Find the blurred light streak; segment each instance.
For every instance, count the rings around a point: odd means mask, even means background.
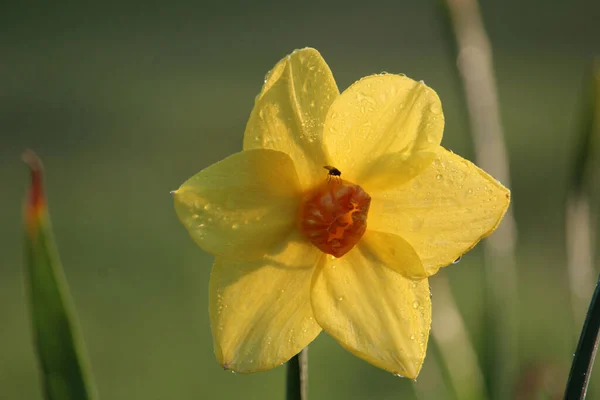
[[[445,0],[456,42],[457,65],[466,100],[469,117],[470,129],[476,153],[476,162],[481,168],[495,177],[506,187],[510,188],[509,163],[500,116],[497,91],[493,66],[491,45],[484,28],[479,6],[476,0]],[[511,206],[498,229],[484,243],[484,251],[486,278],[487,306],[486,318],[489,324],[489,339],[486,347],[489,352],[486,358],[486,365],[489,369],[488,381],[492,398],[497,399],[510,398],[517,369],[517,339],[518,323],[516,310],[517,306],[517,276],[515,254],[517,235],[516,225]]]
[[[438,348],[452,385],[457,399],[464,400],[483,400],[488,398],[485,388],[484,376],[480,368],[476,352],[471,342],[461,315],[452,295],[450,285],[445,275],[439,273],[435,278],[431,279],[432,291],[435,295],[435,310],[433,314],[432,335]]]
[[[584,85],[584,90],[587,95],[584,100],[579,137],[580,142],[573,161],[573,169],[570,181],[570,189],[567,196],[565,220],[568,263],[567,267],[569,278],[574,327],[580,328],[585,318],[589,298],[594,289],[595,276],[594,265],[595,252],[592,244],[595,243],[595,211],[592,206],[591,198],[600,175],[597,170],[600,165],[597,161],[600,143],[600,60],[596,59],[592,68],[591,79],[588,75]]]

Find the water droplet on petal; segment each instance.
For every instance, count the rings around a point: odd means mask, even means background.
[[[419,303],[418,301],[414,301],[413,304],[413,308],[416,309],[419,307]]]
[[[457,264],[461,261],[462,257],[463,256],[460,256],[451,263],[453,264]]]
[[[439,104],[435,103],[434,103],[430,105],[430,111],[434,114],[440,114],[441,112],[441,108]]]
[[[443,175],[439,174],[437,174],[436,177],[437,180],[439,181],[443,179]]]

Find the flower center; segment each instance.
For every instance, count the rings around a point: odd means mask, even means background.
[[[371,200],[370,196],[359,186],[340,179],[325,182],[307,194],[303,200],[299,212],[299,227],[301,232],[317,247],[322,251],[339,258],[345,254],[360,240],[366,229],[367,216]]]

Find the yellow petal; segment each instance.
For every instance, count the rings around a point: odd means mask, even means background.
[[[216,258],[210,280],[210,313],[215,352],[218,361],[224,368],[243,373],[263,371],[281,365],[308,345],[322,331],[314,318],[310,302],[310,284],[314,268],[322,254],[312,245],[296,236],[292,239],[284,238],[280,247],[261,259],[250,261],[238,261],[223,257]]]
[[[361,243],[342,258],[333,260],[329,259],[315,271],[312,287],[311,298],[315,318],[325,331],[336,339],[344,347],[357,356],[376,366],[396,374],[414,379],[418,374],[424,359],[431,321],[431,307],[428,280],[411,281],[380,262],[380,257]]]
[[[261,93],[257,96],[254,107],[247,125],[244,138],[244,149],[265,148],[278,150],[288,154],[294,162],[301,182],[305,187],[312,186],[325,178],[323,167],[327,163],[322,144],[322,134],[325,117],[332,102],[340,95],[329,67],[316,49],[306,48],[294,52],[278,62],[267,75]]]
[[[417,82],[404,76],[387,74],[366,77],[349,87],[332,105],[327,116],[324,133],[325,147],[331,158],[330,163],[341,171],[344,178],[358,183],[367,190],[378,190],[398,186],[417,175],[433,160],[435,150],[440,144],[444,126],[444,118],[440,101],[436,93],[422,82]]]
[[[368,223],[370,229],[397,234],[410,243],[422,260],[428,275],[434,275],[439,268],[450,264],[472,248],[483,238],[488,235],[496,228],[509,206],[510,192],[497,181],[470,162],[440,147],[437,156],[428,168],[410,182],[394,190],[381,193],[371,193],[372,199]]]
[[[175,208],[178,216],[194,240],[206,251],[212,254],[243,258],[254,258],[262,256],[282,237],[286,236],[295,225],[295,218],[300,196],[300,185],[291,159],[284,153],[271,150],[259,149],[237,153],[203,170],[185,182],[174,194]]]
[[[406,240],[394,234],[367,230],[361,239],[363,246],[363,251],[368,251],[371,258],[375,259],[378,264],[384,265],[398,272],[407,278],[419,280],[427,277],[425,269],[417,253]]]

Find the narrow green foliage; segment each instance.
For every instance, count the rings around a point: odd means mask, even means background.
[[[592,174],[596,177],[597,171],[591,171],[593,163],[594,157],[598,157],[600,134],[600,63],[597,59],[592,68],[591,78],[582,118],[579,145],[574,163],[571,181],[571,191],[574,196],[584,196]],[[592,298],[581,333],[578,345],[575,353],[564,395],[565,400],[579,400],[585,398],[597,350],[600,328],[600,279],[599,279]]]
[[[577,147],[573,163],[570,182],[571,190],[575,195],[579,195],[585,190],[587,181],[589,181],[587,176],[590,172],[590,166],[597,154],[594,154],[599,143],[600,137],[600,58],[593,64],[591,73],[586,76],[584,87],[585,93],[582,112],[579,129],[578,128],[579,135]]]
[[[33,332],[34,342],[42,377],[44,396],[45,400],[85,400],[94,398],[94,390],[88,370],[83,343],[80,341],[67,285],[54,241],[42,186],[42,170],[40,160],[31,152],[24,154],[24,159],[31,167],[32,182],[25,208],[25,284],[30,303],[30,314]]]
[[[592,369],[597,350],[600,326],[600,279],[592,298],[574,357],[565,392],[564,400],[581,400],[585,399]]]

